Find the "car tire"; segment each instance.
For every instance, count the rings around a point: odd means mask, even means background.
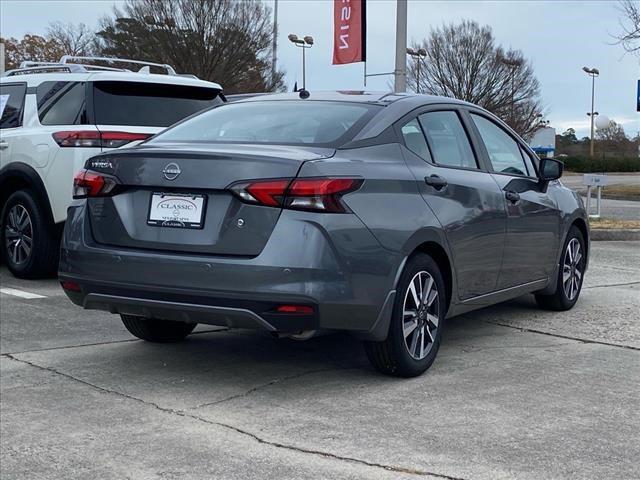
[[[379,371],[385,374],[401,377],[413,377],[424,373],[434,362],[440,345],[447,305],[446,294],[443,277],[437,264],[431,257],[425,254],[416,254],[409,259],[399,280],[388,335],[384,341],[364,343],[366,353],[372,365]],[[421,306],[416,308],[416,296],[421,298]]]
[[[171,343],[181,341],[193,331],[197,324],[174,321],[147,318],[143,317],[121,314],[123,324],[130,333],[136,337],[143,340],[156,343]]]
[[[572,226],[564,243],[561,257],[556,290],[553,294],[549,295],[536,294],[535,297],[537,303],[540,308],[557,311],[565,311],[570,309],[574,306],[578,299],[581,291],[585,270],[586,262],[586,253],[584,237],[582,233],[576,226]]]
[[[59,235],[56,228],[47,219],[40,204],[36,200],[31,190],[19,190],[9,196],[0,215],[0,244],[3,260],[7,267],[16,277],[25,278],[39,278],[54,275],[57,270],[59,254]]]

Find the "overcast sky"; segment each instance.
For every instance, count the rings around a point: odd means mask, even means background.
[[[498,44],[524,51],[525,57],[531,60],[542,86],[542,94],[548,120],[560,131],[573,126],[580,137],[588,135],[589,121],[586,113],[590,107],[590,80],[581,69],[584,65],[599,68],[602,74],[596,81],[596,110],[623,125],[628,134],[634,135],[640,131],[640,113],[636,113],[636,90],[640,72],[639,58],[624,54],[621,47],[613,44],[611,34],[618,30],[618,13],[615,1],[443,1],[409,0],[408,41],[423,39],[431,27],[467,19],[491,26]],[[287,41],[287,34],[313,35],[316,44],[307,54],[307,89],[363,89],[363,64],[332,66],[332,24],[333,2],[329,0],[279,0],[279,67],[285,69],[289,87],[296,80],[301,81],[301,52]],[[52,0],[0,0],[0,35],[20,37],[26,33],[43,34],[50,21],[81,22],[95,27],[100,17],[122,2],[109,0],[60,1]],[[395,0],[368,0],[368,73],[392,71],[394,67],[395,17]],[[368,80],[367,88],[373,90],[387,90],[391,77],[375,77]]]

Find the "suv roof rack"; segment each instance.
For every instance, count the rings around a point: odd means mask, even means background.
[[[65,64],[79,60],[82,61],[101,61],[109,63],[127,63],[149,67],[157,67],[165,69],[168,75],[177,75],[173,67],[167,64],[163,64],[143,61],[130,59],[126,59],[114,57],[79,56],[65,55],[60,60],[59,64]],[[91,65],[80,64],[80,65],[91,67]],[[148,68],[143,71],[148,72]]]
[[[84,73],[94,71],[109,71],[132,72],[128,69],[82,63],[75,63],[78,61],[100,61],[110,63],[120,63],[142,65],[138,72],[141,73],[149,73],[152,66],[164,69],[168,75],[174,76],[178,75],[171,65],[112,57],[78,56],[64,55],[59,62],[49,62],[27,61],[22,62],[19,68],[8,71],[3,76],[28,75],[28,74],[61,72],[72,73]]]

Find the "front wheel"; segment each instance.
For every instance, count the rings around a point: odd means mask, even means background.
[[[565,241],[558,275],[556,291],[550,295],[535,294],[535,298],[539,307],[550,310],[563,311],[571,309],[578,300],[581,290],[583,282],[586,264],[586,250],[583,236],[580,230],[576,227],[572,226]]]
[[[365,342],[365,350],[370,361],[375,368],[385,374],[402,377],[412,377],[420,375],[430,367],[436,357],[440,344],[447,304],[443,277],[435,261],[427,254],[417,254],[409,259],[399,281],[391,322],[387,339],[381,342]]]
[[[124,325],[130,333],[140,339],[151,342],[160,343],[171,343],[181,341],[193,331],[197,324],[186,323],[166,320],[154,319],[122,314],[121,317]]]

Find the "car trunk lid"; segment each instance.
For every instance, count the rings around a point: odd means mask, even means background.
[[[120,184],[113,196],[88,198],[89,214],[93,236],[98,243],[122,247],[220,255],[256,256],[261,252],[277,222],[281,209],[243,203],[226,188],[233,184],[248,180],[295,177],[304,161],[331,157],[335,150],[325,148],[263,145],[210,145],[153,144],[125,150],[115,150],[86,161],[88,169],[116,176]]]

